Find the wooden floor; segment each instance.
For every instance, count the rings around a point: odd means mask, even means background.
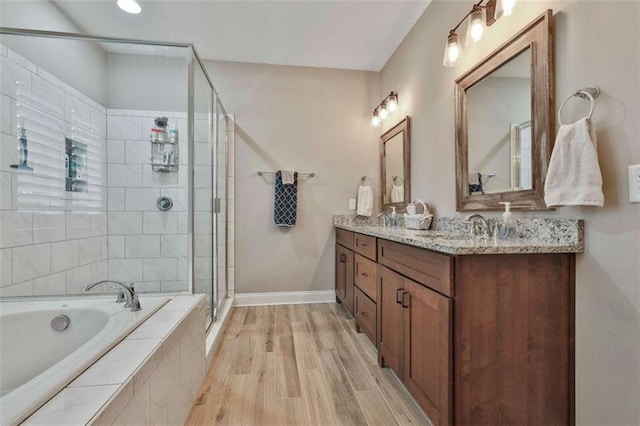
[[[187,425],[356,425],[426,425],[430,423],[389,370],[378,368],[375,349],[363,335],[355,333],[354,322],[340,304],[312,304],[235,308],[218,352],[213,361],[187,421]]]

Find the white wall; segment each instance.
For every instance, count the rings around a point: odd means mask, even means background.
[[[604,182],[605,208],[562,208],[546,213],[532,213],[527,216],[581,218],[585,220],[585,253],[577,256],[576,298],[576,424],[640,424],[640,331],[640,204],[628,204],[626,166],[640,162],[640,135],[637,118],[640,114],[640,88],[638,71],[640,64],[640,2],[553,1],[519,2],[512,17],[502,19],[488,29],[486,38],[474,49],[467,49],[463,63],[452,69],[442,67],[443,50],[448,31],[471,7],[465,2],[433,1],[383,69],[381,76],[382,93],[394,90],[400,93],[399,115],[412,116],[412,195],[430,203],[439,215],[455,215],[454,80],[506,39],[548,8],[554,9],[556,28],[556,90],[557,106],[569,94],[581,87],[598,85],[602,90],[593,118],[598,130],[598,151]],[[564,120],[576,119],[587,111],[584,103],[576,100]]]
[[[37,65],[42,67],[57,77],[102,105],[106,105],[107,95],[106,77],[107,65],[107,53],[100,45],[94,43],[45,38],[9,36],[2,35],[2,43],[18,52]],[[0,5],[0,25],[6,27],[77,33],[85,33],[82,29],[68,17],[51,1],[1,0]]]
[[[228,111],[235,115],[235,152],[236,236],[235,279],[236,293],[287,291],[328,290],[334,287],[334,239],[331,215],[348,212],[348,198],[354,198],[361,175],[367,175],[379,183],[378,131],[370,126],[370,111],[380,101],[378,73],[222,62],[207,62],[207,67]],[[274,171],[285,168],[293,168],[300,172],[316,172],[316,178],[300,178],[298,188],[298,222],[293,229],[276,228],[273,218],[274,176],[256,176],[257,170]]]
[[[108,53],[108,108],[136,110],[173,111],[187,111],[187,91],[188,77],[186,56],[188,48],[174,48],[150,46],[146,48],[131,46],[135,54]],[[205,105],[197,111],[206,111],[209,105]],[[169,57],[164,55],[176,55]]]

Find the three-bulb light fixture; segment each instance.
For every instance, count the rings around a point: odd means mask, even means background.
[[[484,33],[486,21],[486,26],[490,26],[498,19],[503,16],[510,16],[515,6],[516,0],[488,0],[486,4],[482,5],[484,0],[480,0],[449,33],[445,47],[443,63],[444,67],[453,67],[463,55],[463,50],[459,41],[456,31],[465,20],[467,20],[467,30],[465,40],[466,47],[471,47],[480,41]]]
[[[374,126],[379,126],[382,120],[384,120],[388,117],[389,113],[395,111],[398,105],[398,94],[392,91],[374,110],[372,119],[371,124]]]

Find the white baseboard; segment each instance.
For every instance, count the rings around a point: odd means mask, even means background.
[[[234,296],[234,306],[252,306],[271,305],[294,304],[317,303],[328,303],[336,301],[335,290],[324,290],[322,291],[309,291],[287,292],[251,293],[240,294],[236,293]]]

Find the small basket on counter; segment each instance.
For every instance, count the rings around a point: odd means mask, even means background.
[[[433,219],[433,215],[429,213],[427,206],[422,200],[415,200],[407,206],[407,210],[413,210],[412,214],[406,213],[404,215],[404,219],[406,229],[422,230],[426,230],[430,228]],[[416,209],[410,209],[410,206],[416,206],[416,203],[420,203],[424,209],[422,214],[415,213],[415,210]]]

